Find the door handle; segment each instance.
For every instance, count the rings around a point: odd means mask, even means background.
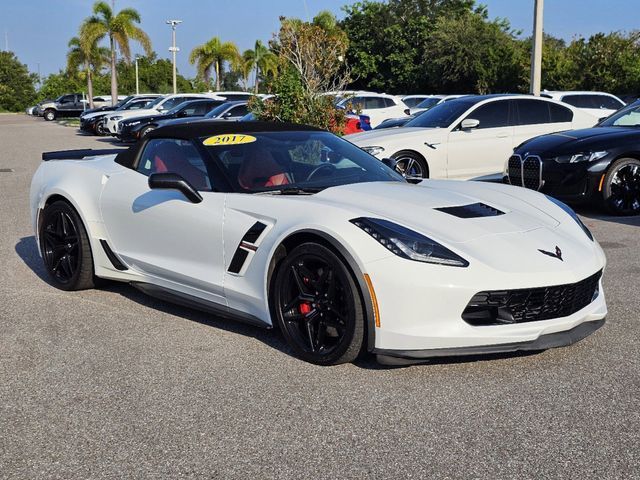
[[[505,134],[499,134],[495,137],[500,138],[506,138],[510,135],[507,133],[503,133]]]

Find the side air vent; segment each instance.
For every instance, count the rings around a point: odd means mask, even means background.
[[[111,249],[106,240],[100,238],[100,243],[105,253],[109,260],[112,264],[117,270],[123,271],[128,269]]]
[[[250,251],[256,251],[258,247],[255,244],[267,226],[261,222],[256,222],[245,234],[242,238],[233,256],[230,264],[228,268],[228,272],[237,274],[241,271],[249,255]]]
[[[490,217],[502,215],[505,213],[495,208],[482,203],[476,203],[460,206],[435,208],[437,210],[461,218],[469,218]]]

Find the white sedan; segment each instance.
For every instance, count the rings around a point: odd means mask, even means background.
[[[397,363],[447,355],[461,355],[557,347],[576,342],[602,326],[607,312],[601,277],[606,262],[602,249],[570,208],[535,191],[505,185],[474,182],[426,181],[414,186],[380,161],[340,138],[315,128],[288,124],[201,121],[158,128],[129,149],[117,152],[67,151],[44,154],[31,186],[32,223],[49,281],[64,291],[92,288],[96,277],[125,282],[151,295],[266,328],[278,325],[293,352],[306,361],[327,365],[353,361],[361,352],[373,352],[381,362]]]
[[[594,117],[571,106],[549,99],[524,95],[468,95],[439,104],[409,122],[403,128],[376,130],[349,135],[345,138],[378,158],[394,158],[397,162],[399,171],[406,176],[427,178],[474,179],[500,179],[505,161],[519,144],[538,135],[566,130],[592,127],[595,122]]]

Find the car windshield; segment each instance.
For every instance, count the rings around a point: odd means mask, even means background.
[[[621,109],[598,124],[598,126],[607,127],[615,126],[634,127],[640,126],[640,101],[637,101]]]
[[[357,183],[385,181],[405,182],[403,177],[372,156],[350,143],[330,133],[321,131],[283,131],[279,132],[259,132],[218,135],[200,138],[202,142],[215,161],[219,162],[237,191],[249,193],[267,192],[294,193],[306,192],[313,193],[329,187]]]
[[[192,107],[190,108],[195,108],[195,104],[191,103],[191,101],[186,101],[188,102],[184,102],[180,103],[174,107],[164,113],[166,115],[175,115],[179,113],[181,111],[187,108]],[[189,105],[186,104],[188,103]]]
[[[431,97],[433,98],[427,98],[417,104],[415,108],[419,108],[428,109],[434,106],[440,102],[442,98],[435,98]]]
[[[133,99],[133,96],[127,96],[127,97],[122,100],[121,100],[116,104],[116,108],[119,108],[123,106]]]
[[[216,118],[223,113],[229,108],[230,104],[227,102],[218,106],[209,112],[205,115],[205,118]]]
[[[440,128],[447,128],[470,108],[480,100],[460,99],[442,103],[435,106],[428,110],[423,114],[406,123],[405,127]]]
[[[164,100],[165,97],[161,96],[160,96],[147,105],[147,108],[151,109],[155,107],[157,105]]]

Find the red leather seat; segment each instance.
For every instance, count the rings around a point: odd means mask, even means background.
[[[252,148],[245,153],[244,159],[238,174],[238,183],[244,189],[254,189],[275,186],[286,185],[290,183],[290,179],[284,169],[273,157],[270,152],[256,148]]]

